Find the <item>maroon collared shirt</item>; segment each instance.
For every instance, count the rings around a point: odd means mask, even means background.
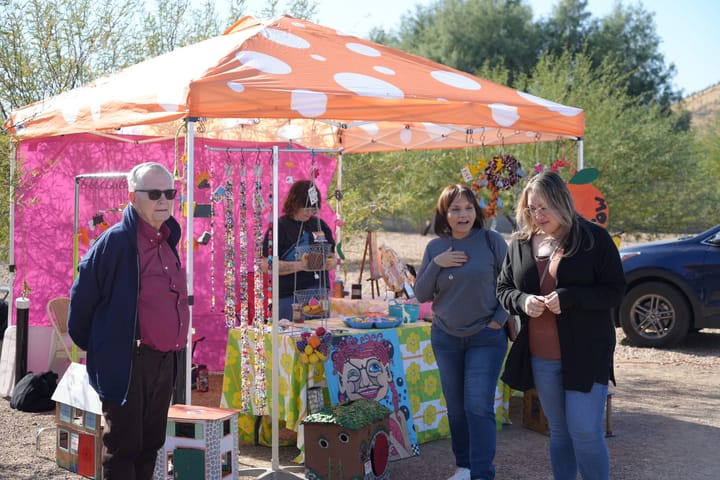
[[[167,241],[169,229],[164,223],[158,231],[143,219],[139,219],[137,233],[137,241],[140,260],[140,286],[138,302],[138,321],[140,326],[141,342],[153,349],[164,352],[180,350],[186,346],[189,326],[189,314],[186,273]]]

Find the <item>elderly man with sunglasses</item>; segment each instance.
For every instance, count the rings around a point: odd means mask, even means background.
[[[105,424],[103,439],[103,474],[105,480],[144,480],[152,478],[157,450],[164,444],[168,411],[173,389],[177,353],[185,347],[188,334],[189,316],[186,274],[176,249],[181,236],[179,223],[172,217],[175,193],[173,175],[161,164],[149,162],[135,166],[128,175],[129,205],[124,209],[122,221],[112,226],[97,239],[80,263],[76,279],[72,287],[69,317],[69,333],[75,343],[87,353],[87,369],[90,383],[101,399]]]

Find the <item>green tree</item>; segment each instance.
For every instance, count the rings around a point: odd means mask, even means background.
[[[717,222],[717,206],[720,202],[720,192],[716,181],[711,180],[717,177],[720,166],[720,113],[715,113],[714,117],[703,127],[698,129],[695,135],[692,151],[687,155],[698,159],[697,172],[693,172],[693,177],[698,179],[693,186],[693,202],[691,207],[695,216],[704,227],[709,227],[712,223]]]
[[[9,0],[0,6],[0,13],[3,25],[0,30],[0,50],[3,54],[0,58],[0,109],[3,119],[7,118],[11,110],[77,86],[116,66],[120,59],[127,56],[126,45],[117,40],[130,35],[133,12],[132,1],[118,2],[107,0],[94,1],[86,0],[32,0],[25,2]]]
[[[532,11],[524,2],[516,0],[441,0],[429,6],[416,8],[414,13],[403,16],[398,40],[394,46],[466,72],[474,73],[484,65],[494,68],[500,66],[507,68],[511,78],[521,72],[527,72],[536,61],[537,53],[538,33],[532,21]],[[387,39],[381,31],[374,31],[375,39]]]
[[[397,33],[374,29],[369,37],[375,41],[426,57],[469,73],[476,73],[487,67],[504,66],[508,71],[507,79],[511,85],[518,76],[530,72],[544,51],[558,56],[564,52],[587,54],[591,58],[593,68],[598,68],[607,58],[611,59],[620,72],[624,74],[623,86],[630,96],[638,98],[645,104],[660,104],[667,113],[671,104],[681,97],[671,84],[676,71],[673,64],[667,64],[660,50],[660,39],[656,31],[653,14],[649,13],[641,6],[626,6],[621,2],[616,3],[611,13],[601,18],[593,18],[587,7],[588,0],[559,0],[548,17],[534,22],[531,7],[523,0],[439,0],[427,6],[420,6],[402,16]],[[687,117],[676,117],[676,128],[687,129],[689,125]]]
[[[653,14],[647,12],[641,5],[624,7],[621,3],[616,3],[611,13],[600,20],[588,41],[588,50],[596,67],[606,58],[610,58],[619,72],[627,74],[626,89],[628,94],[646,104],[656,103],[666,109],[680,98],[680,94],[673,89],[671,81],[677,70],[673,64],[666,65],[664,57],[660,51],[660,39],[656,31]]]
[[[540,50],[559,56],[565,51],[575,54],[585,52],[588,37],[598,30],[597,20],[593,20],[591,14],[588,10],[588,0],[559,0],[557,4],[553,7],[551,15],[546,19],[542,19],[538,22],[541,39]]]

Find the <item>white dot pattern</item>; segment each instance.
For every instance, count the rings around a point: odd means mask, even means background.
[[[306,49],[310,47],[310,45],[307,41],[300,37],[291,33],[271,28],[267,28],[262,31],[262,34],[269,40],[281,45],[298,49]]]
[[[466,76],[447,71],[432,71],[430,76],[443,84],[448,86],[466,90],[480,90],[481,86],[478,82]]]
[[[315,92],[307,90],[293,90],[291,98],[291,108],[301,114],[302,116],[311,118],[319,116],[325,113],[327,105],[327,96],[321,92]]]
[[[285,62],[273,56],[264,53],[252,51],[240,51],[236,56],[237,59],[243,66],[253,68],[265,73],[271,74],[282,75],[290,74],[292,72],[292,68]]]
[[[371,97],[400,99],[404,97],[404,93],[396,86],[386,81],[363,74],[351,73],[337,73],[334,78],[337,83],[344,88],[357,95]]]
[[[359,43],[350,42],[345,45],[347,49],[355,53],[371,57],[380,57],[381,55],[380,51],[370,46]]]
[[[567,106],[494,83],[448,67],[303,20],[285,16],[263,23],[247,16],[227,33],[138,64],[75,90],[13,112],[6,124],[10,131],[32,137],[112,129],[147,124],[147,132],[175,131],[176,125],[168,122],[191,116],[212,118],[269,118],[265,126],[259,121],[249,127],[258,130],[253,137],[264,142],[286,137],[301,140],[307,146],[332,147],[337,135],[337,125],[356,125],[343,136],[345,151],[379,151],[397,148],[445,148],[466,146],[468,135],[481,131],[485,143],[501,140],[508,144],[581,137],[584,132],[584,112],[579,108]],[[320,126],[302,127],[301,119],[328,121],[328,132],[319,132]],[[289,119],[296,126],[292,129],[283,128]]]
[[[519,116],[516,107],[499,103],[493,103],[489,105],[492,112],[492,117],[497,124],[505,127],[509,127],[519,120]]]
[[[396,73],[394,70],[383,66],[376,66],[372,68],[378,72],[387,75],[395,75]]]

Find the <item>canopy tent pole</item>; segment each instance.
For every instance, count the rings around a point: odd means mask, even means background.
[[[342,182],[343,160],[342,152],[339,152],[336,173],[337,177],[336,204],[336,217],[339,222],[336,225],[336,244],[342,248],[342,237],[344,221],[341,212],[343,194],[342,193]],[[344,257],[340,260],[344,262]]]
[[[187,157],[187,165],[185,170],[186,190],[185,206],[186,210],[186,232],[185,237],[187,284],[188,305],[190,313],[189,318],[188,335],[186,345],[184,363],[184,373],[181,368],[177,376],[184,379],[184,398],[179,398],[179,403],[190,404],[191,397],[192,339],[194,294],[193,293],[193,270],[194,254],[193,245],[194,233],[193,229],[194,219],[194,133],[195,118],[188,118],[187,123],[186,153]],[[176,395],[183,386],[178,385],[176,389]]]
[[[279,397],[278,393],[279,383],[279,355],[277,350],[279,329],[279,308],[272,308],[271,340],[272,348],[272,370],[271,374],[272,396],[271,436],[272,434],[271,471],[258,478],[299,478],[294,475],[281,469],[279,465]],[[272,206],[272,239],[272,285],[276,287],[272,289],[272,299],[273,305],[279,305],[279,267],[278,236],[279,232],[277,219],[279,218],[278,201],[278,146],[272,146],[272,163],[272,193],[273,197]]]
[[[578,153],[578,162],[577,170],[579,171],[583,169],[584,167],[584,151],[583,149],[584,145],[582,137],[581,137],[577,139]]]
[[[9,238],[8,261],[8,270],[10,275],[9,282],[9,292],[7,300],[8,305],[13,305],[13,287],[16,273],[15,256],[15,243],[14,239],[15,231],[15,184],[16,180],[15,175],[17,144],[11,141],[10,156],[10,167],[9,178],[10,182],[9,195]],[[10,320],[7,325],[10,325]]]

